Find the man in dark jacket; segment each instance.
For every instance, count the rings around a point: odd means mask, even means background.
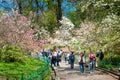
[[[74,52],[71,52],[70,57],[69,55],[70,65],[71,69],[75,68],[74,67],[74,65],[75,57]]]
[[[100,49],[99,55],[99,59],[102,61],[104,57],[104,54],[102,50]]]

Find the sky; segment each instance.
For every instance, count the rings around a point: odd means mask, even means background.
[[[64,0],[62,3],[62,8],[64,12],[64,14],[62,15],[67,16],[69,12],[74,11],[76,11],[76,8],[74,7],[69,6],[69,2],[68,4],[67,0]],[[2,1],[5,1],[3,0],[0,0],[0,10],[4,10],[6,7],[8,10],[8,12],[10,12],[12,7],[13,7],[13,5],[11,1],[11,0],[4,0],[6,1],[7,1],[7,3]]]
[[[62,3],[62,7],[65,13],[64,14],[66,17],[68,13],[72,11],[76,11],[76,8],[72,6],[72,8],[67,1],[68,0],[64,0]]]

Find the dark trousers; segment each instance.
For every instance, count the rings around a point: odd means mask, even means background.
[[[59,61],[57,61],[57,66],[59,66]]]
[[[51,61],[54,66],[58,66],[55,64],[57,64],[57,60],[55,56],[53,56],[52,59],[52,61]]]
[[[73,69],[74,69],[74,62],[70,62],[70,68]]]

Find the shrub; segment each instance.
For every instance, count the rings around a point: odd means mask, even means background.
[[[25,60],[25,56],[24,56],[22,51],[19,47],[15,46],[7,45],[2,48],[0,50],[1,61],[6,62],[19,62],[23,63]]]

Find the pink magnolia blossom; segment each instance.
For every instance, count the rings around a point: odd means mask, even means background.
[[[30,29],[29,25],[26,25],[30,23],[29,19],[24,16],[20,15],[16,10],[14,13],[14,16],[7,15],[3,16],[3,19],[1,19],[1,23],[3,21],[7,21],[7,23],[3,24],[0,23],[0,31],[2,34],[1,33],[0,37],[4,43],[4,44],[8,43],[9,44],[20,45],[18,46],[24,49],[27,49],[31,51],[34,50],[39,50],[44,47],[47,43],[47,40],[42,39],[40,40],[34,40],[34,36],[33,33],[39,32],[39,30],[35,28],[36,29]],[[1,42],[0,44],[1,46]]]
[[[10,16],[8,14],[4,16],[3,19],[4,21],[8,21],[10,18]]]
[[[19,15],[18,11],[16,11],[14,12],[15,16],[20,17],[20,13]]]

